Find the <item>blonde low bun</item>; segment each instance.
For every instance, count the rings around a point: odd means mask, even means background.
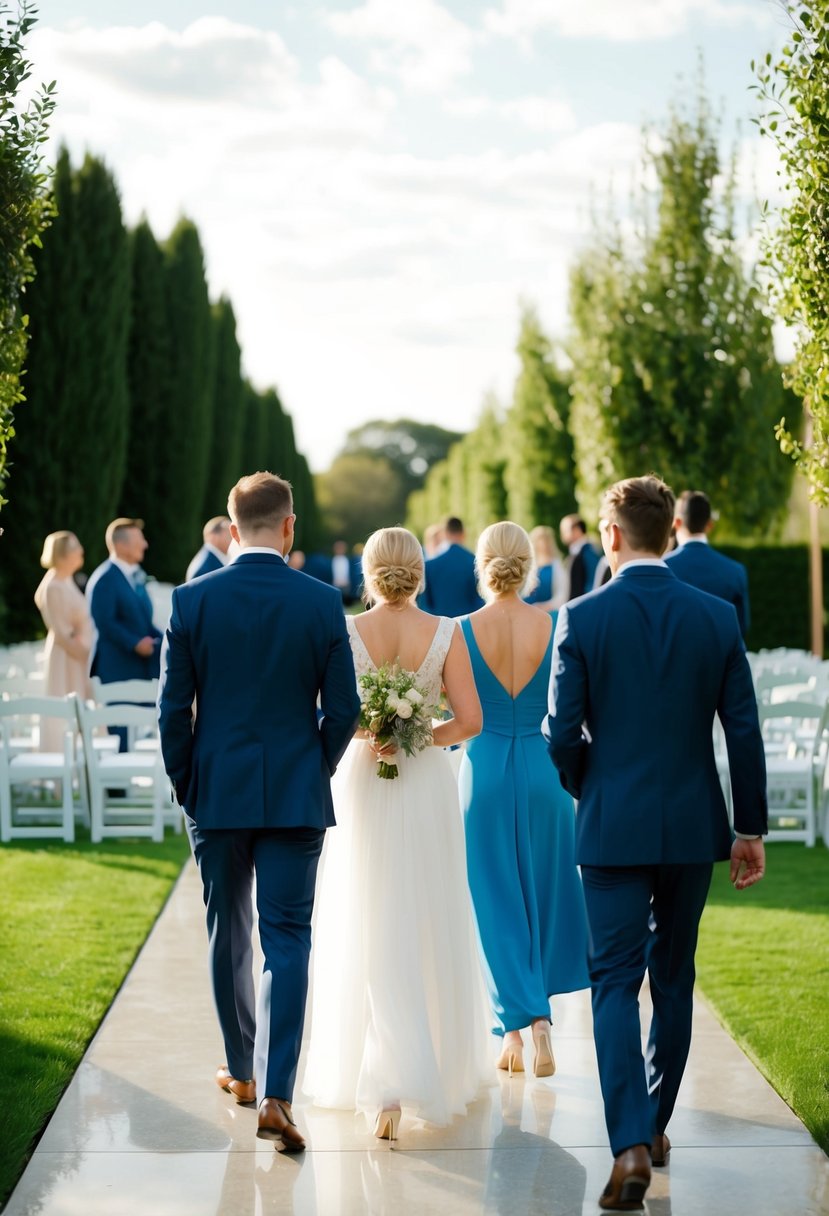
[[[368,538],[362,556],[363,574],[367,600],[380,600],[390,603],[410,600],[422,589],[424,568],[423,554],[417,538],[408,530],[401,528],[385,528],[375,532]]]
[[[477,546],[476,561],[480,585],[485,598],[490,599],[513,593],[522,594],[529,588],[535,575],[535,562],[529,538],[525,530],[511,521],[502,521],[488,527],[481,535]]]

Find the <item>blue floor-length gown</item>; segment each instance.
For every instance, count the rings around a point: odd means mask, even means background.
[[[574,802],[562,787],[548,754],[540,726],[547,710],[547,694],[552,653],[552,635],[541,664],[528,684],[513,699],[488,667],[477,644],[469,618],[461,620],[483,713],[483,732],[468,742],[459,773],[460,795],[465,824],[468,877],[495,1021],[495,1035],[528,1026],[536,1018],[550,1016],[549,996],[588,987],[586,919],[581,881],[574,859]]]

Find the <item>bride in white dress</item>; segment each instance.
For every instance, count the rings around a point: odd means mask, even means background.
[[[414,602],[423,580],[423,558],[417,539],[403,528],[375,531],[364,548],[363,569],[367,592],[375,606],[358,618],[347,618],[357,675],[394,662],[414,673],[427,703],[438,704],[443,685],[455,716],[434,726],[434,745],[411,757],[397,751],[398,778],[391,780],[377,778],[377,757],[389,753],[362,730],[351,743],[332,784],[338,826],[326,834],[313,938],[311,1040],[303,1088],[318,1106],[355,1110],[367,1116],[376,1136],[395,1140],[401,1113],[443,1126],[462,1113],[492,1075],[486,1004],[468,892],[463,834],[455,773],[445,748],[480,732],[481,712],[464,638],[455,622],[419,611]]]

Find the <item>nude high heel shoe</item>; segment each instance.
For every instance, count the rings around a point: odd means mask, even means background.
[[[397,1135],[401,1117],[401,1109],[399,1105],[395,1105],[382,1108],[378,1113],[373,1133],[376,1138],[391,1141],[397,1140]]]
[[[523,1073],[524,1071],[522,1048],[511,1045],[507,1045],[503,1049],[496,1063],[496,1068],[507,1071],[510,1077],[515,1073]]]
[[[551,1045],[550,1032],[550,1024],[544,1020],[533,1023],[532,1031],[535,1050],[533,1068],[534,1075],[539,1078],[553,1076],[556,1070],[555,1061]]]

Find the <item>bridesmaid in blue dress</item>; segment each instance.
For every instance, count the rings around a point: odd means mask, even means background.
[[[504,1038],[497,1067],[513,1071],[524,1071],[521,1029],[532,1027],[535,1076],[550,1076],[556,1071],[550,1036],[550,995],[587,988],[587,927],[580,877],[574,859],[574,804],[552,769],[541,730],[547,704],[554,622],[550,615],[522,602],[521,595],[533,573],[533,556],[527,532],[512,522],[501,522],[488,527],[480,537],[476,558],[481,591],[488,604],[461,622],[483,711],[483,732],[467,743],[459,774],[461,804],[465,823],[468,876],[495,1023],[493,1033]]]

